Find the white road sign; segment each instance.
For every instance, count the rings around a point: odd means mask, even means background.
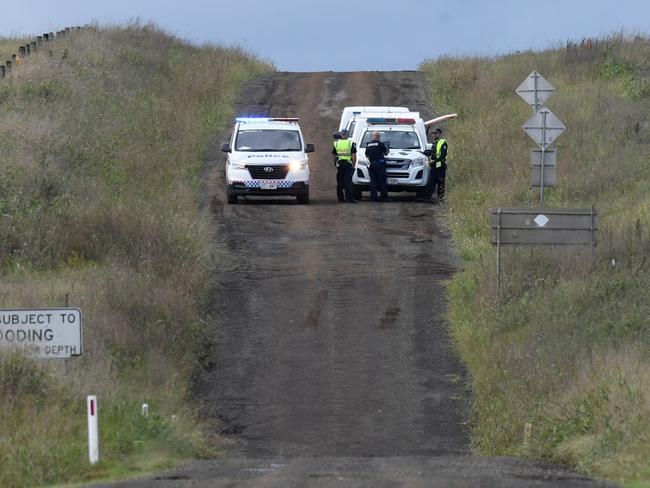
[[[562,122],[547,108],[543,108],[534,114],[523,126],[524,131],[537,143],[540,148],[545,149],[552,144],[553,141],[563,133],[566,128]]]
[[[544,153],[544,187],[551,187],[556,185],[557,149],[547,149]],[[542,149],[532,149],[531,154],[531,186],[536,187],[541,187],[541,176],[542,170],[541,165],[542,153]]]
[[[549,218],[542,214],[540,214],[535,217],[534,221],[539,227],[543,227],[549,222]]]
[[[68,358],[82,354],[82,317],[80,309],[70,308],[53,309],[0,310],[0,348],[18,350],[29,356],[41,358]]]
[[[544,103],[555,91],[554,87],[540,74],[536,71],[533,71],[516,90],[516,93],[533,108],[537,111]]]

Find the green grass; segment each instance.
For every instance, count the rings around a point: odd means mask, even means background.
[[[448,220],[457,252],[465,260],[463,269],[450,284],[450,319],[454,340],[471,373],[474,398],[472,426],[475,448],[483,454],[528,456],[569,464],[586,473],[641,487],[650,483],[650,356],[650,302],[646,299],[650,283],[647,259],[650,236],[650,40],[615,36],[597,42],[591,50],[578,47],[516,54],[495,58],[438,59],[422,65],[430,81],[432,102],[440,113],[459,112],[459,119],[449,124],[450,170]],[[546,192],[547,207],[596,207],[599,217],[599,245],[594,249],[507,249],[503,255],[504,280],[501,289],[496,287],[495,252],[489,242],[487,207],[539,206],[539,189],[529,189],[529,153],[534,144],[520,128],[531,115],[530,109],[513,91],[532,70],[540,71],[558,90],[547,105],[568,127],[558,142],[558,185]],[[528,450],[523,448],[524,423],[534,426]]]
[[[0,358],[0,487],[18,487],[87,480],[151,469],[186,457],[211,455],[215,448],[188,397],[193,377],[201,370],[209,329],[208,300],[216,264],[208,226],[201,209],[201,171],[209,139],[229,122],[238,91],[246,79],[273,68],[236,49],[189,45],[149,25],[84,29],[27,58],[0,86],[0,274],[0,308],[62,307],[68,294],[70,304],[84,313],[84,356],[70,360],[67,372],[60,362],[44,363],[4,354]],[[102,462],[95,468],[87,466],[85,395],[99,395]],[[150,403],[151,417],[143,420],[139,411],[142,403]]]

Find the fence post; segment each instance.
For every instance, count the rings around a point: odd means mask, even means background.
[[[5,66],[0,66],[0,79],[3,79],[5,76]]]
[[[37,49],[37,42],[35,41],[31,41],[31,52],[35,52]]]
[[[19,49],[19,56],[21,57],[25,57],[27,53],[26,52],[26,47],[24,46],[20,46]]]
[[[7,74],[11,72],[12,68],[12,63],[9,59],[7,62],[6,60],[6,72]]]
[[[36,42],[40,44],[41,43],[43,42],[43,37],[44,36],[41,35],[37,36],[36,41]]]
[[[44,33],[42,36],[43,41],[45,42],[49,42],[50,38],[49,40],[49,35],[48,33]]]

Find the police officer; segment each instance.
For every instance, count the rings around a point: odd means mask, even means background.
[[[441,137],[442,133],[442,129],[436,128],[433,134],[433,146],[431,158],[429,162],[429,174],[428,181],[422,196],[419,200],[424,201],[430,201],[437,186],[437,191],[438,203],[442,203],[444,196],[446,171],[447,165],[446,161],[447,157],[447,141]]]
[[[445,184],[447,165],[447,159],[448,145],[446,140],[442,136],[442,129],[436,128],[434,132],[433,139],[434,144],[432,158],[432,165],[434,168],[435,184],[437,187],[437,203],[441,204],[444,203]]]
[[[387,147],[381,140],[381,136],[380,132],[376,131],[372,135],[372,141],[368,142],[365,152],[365,154],[369,161],[370,185],[370,189],[371,199],[373,202],[377,201],[377,191],[379,190],[382,201],[388,201],[386,170],[386,164],[385,157],[389,151]]]
[[[356,146],[352,140],[348,138],[348,131],[344,129],[340,131],[340,139],[335,140],[332,153],[335,157],[335,164],[337,168],[337,197],[339,203],[357,203],[353,196],[352,187],[352,179],[356,162]]]

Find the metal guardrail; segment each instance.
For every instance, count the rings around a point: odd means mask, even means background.
[[[596,245],[597,217],[596,211],[593,207],[589,209],[518,208],[492,208],[488,210],[490,220],[492,244],[513,245]]]

